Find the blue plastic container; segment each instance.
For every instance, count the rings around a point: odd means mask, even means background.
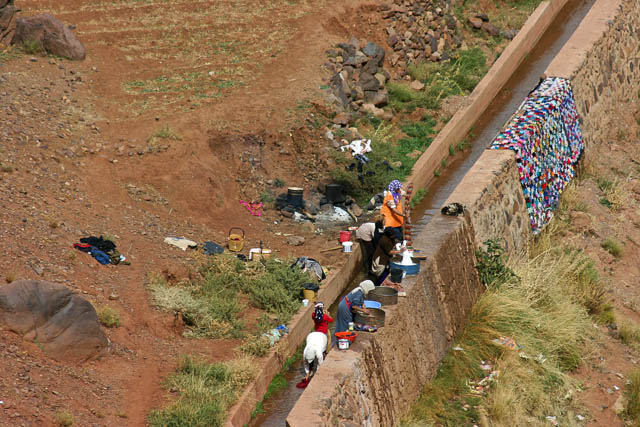
[[[419,273],[420,269],[420,264],[416,263],[412,265],[402,265],[402,264],[391,261],[390,264],[390,268],[393,269],[400,269],[405,271],[407,276],[408,275],[416,275]]]
[[[380,309],[382,305],[380,302],[371,300],[364,300],[364,307],[367,308],[375,308]]]

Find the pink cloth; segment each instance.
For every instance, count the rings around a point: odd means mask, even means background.
[[[248,209],[247,210],[251,213],[251,215],[260,217],[261,215],[262,202],[247,202],[243,200],[239,202]]]

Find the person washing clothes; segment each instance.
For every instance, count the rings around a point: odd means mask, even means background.
[[[375,218],[373,222],[368,222],[361,225],[356,231],[356,236],[359,242],[363,252],[363,262],[365,266],[365,271],[369,271],[371,267],[371,262],[378,242],[375,242],[376,232],[381,233],[384,229],[384,224],[385,220],[383,216]]]
[[[364,298],[369,292],[375,288],[374,283],[370,280],[363,281],[340,301],[338,308],[336,327],[335,333],[347,331],[350,322],[353,322],[353,312],[359,312],[368,314],[368,310],[364,306]]]
[[[327,351],[328,339],[327,335],[321,332],[310,332],[306,339],[306,345],[303,354],[303,363],[306,376],[303,382],[307,383],[317,370],[318,366],[322,364],[324,359],[324,353]]]
[[[401,201],[405,191],[402,188],[402,183],[398,180],[393,180],[388,186],[388,190],[385,196],[381,210],[382,215],[385,217],[385,226],[394,230],[395,235],[399,241],[403,240],[402,226],[404,225],[405,221],[409,222],[409,216],[403,213],[403,209]]]
[[[395,249],[396,245],[401,242],[397,238],[395,231],[389,228],[386,228],[373,256],[372,262],[371,271],[378,279],[377,284],[382,284],[389,273],[390,258],[394,255],[402,253],[402,249],[399,250]]]
[[[319,332],[323,333],[328,336],[329,324],[335,320],[325,311],[323,302],[317,302],[314,307],[314,311],[312,315],[312,318],[314,322],[315,332]]]

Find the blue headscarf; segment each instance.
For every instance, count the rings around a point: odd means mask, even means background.
[[[388,190],[392,193],[395,202],[398,203],[399,199],[400,199],[401,195],[400,189],[402,188],[402,183],[398,180],[393,180],[388,186]]]

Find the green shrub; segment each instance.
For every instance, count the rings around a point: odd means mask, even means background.
[[[636,423],[635,425],[640,425],[640,369],[636,369],[627,374],[628,383],[625,389],[626,404],[625,411],[625,416],[627,417]]]
[[[413,208],[421,202],[424,197],[428,194],[428,190],[425,188],[420,188],[415,191],[415,192],[410,200],[410,207]]]
[[[22,44],[22,48],[25,53],[30,54],[39,54],[44,52],[44,48],[41,42],[37,40],[25,40]]]
[[[224,425],[227,410],[234,404],[241,390],[255,375],[255,367],[249,359],[243,359],[222,363],[216,363],[212,364],[194,357],[185,356],[182,360],[178,371],[169,377],[166,382],[167,388],[177,390],[179,394],[178,400],[165,409],[152,411],[147,419],[152,427],[180,426],[188,427],[216,427]]]
[[[269,351],[270,347],[270,343],[268,338],[264,336],[259,336],[253,335],[248,338],[245,341],[240,347],[241,352],[247,355],[259,357],[264,357]]]
[[[71,413],[67,410],[59,410],[54,413],[53,417],[53,421],[56,426],[61,427],[71,427],[74,423],[74,419]]]
[[[618,242],[610,238],[607,238],[601,245],[603,249],[604,249],[612,255],[617,258],[621,256],[622,254],[622,248]]]
[[[518,279],[514,272],[505,263],[503,256],[504,250],[497,239],[491,239],[484,242],[486,249],[477,251],[475,253],[477,260],[476,268],[479,273],[481,282],[486,286],[494,285],[499,286],[509,280]]]
[[[103,306],[98,312],[98,316],[100,323],[106,327],[110,328],[119,327],[121,323],[118,312],[114,309],[108,306]]]

